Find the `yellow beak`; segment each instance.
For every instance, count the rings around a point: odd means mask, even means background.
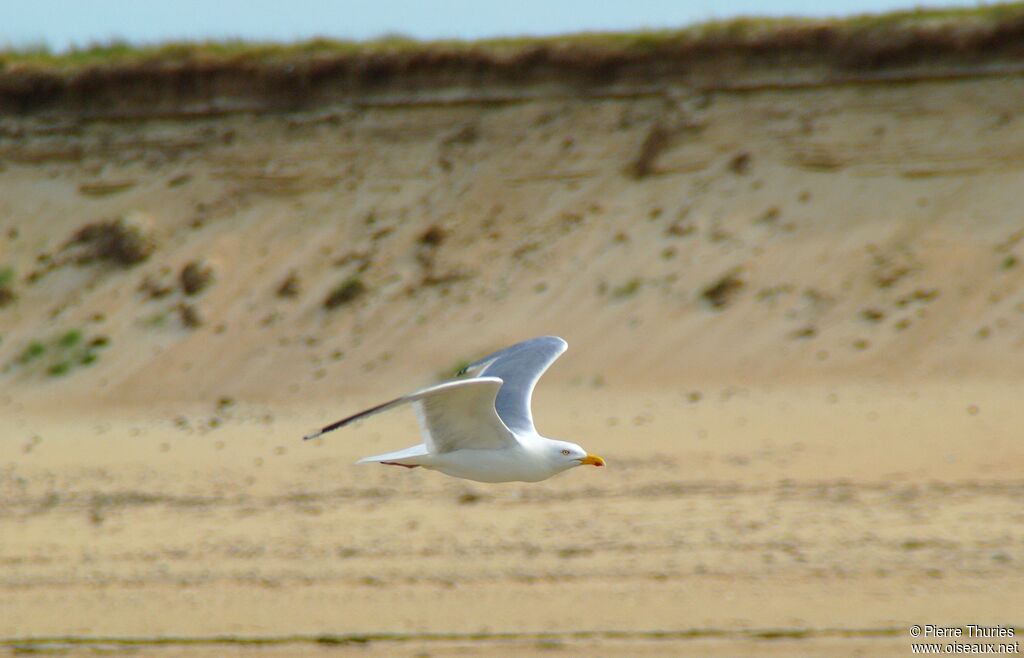
[[[580,463],[586,465],[591,465],[595,466],[600,467],[605,465],[605,461],[600,457],[592,454],[588,454],[588,455],[580,460]]]

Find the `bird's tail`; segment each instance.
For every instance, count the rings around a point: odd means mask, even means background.
[[[411,466],[423,465],[424,459],[429,453],[424,443],[406,449],[363,458],[356,463],[380,463],[385,462]]]

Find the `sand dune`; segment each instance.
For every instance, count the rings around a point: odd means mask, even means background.
[[[143,405],[154,399],[331,399],[361,391],[392,391],[414,375],[428,380],[456,363],[525,335],[556,332],[571,341],[575,356],[554,376],[657,385],[679,382],[1016,377],[1021,350],[1016,185],[1022,131],[1012,117],[1021,100],[1020,86],[1000,79],[911,85],[734,95],[679,101],[535,102],[505,107],[379,109],[343,114],[334,122],[261,115],[182,123],[90,124],[5,145],[2,204],[7,231],[5,259],[18,273],[18,302],[4,308],[3,360],[14,361],[32,338],[46,341],[70,329],[109,337],[111,344],[92,367],[55,380],[40,372],[47,359],[9,369],[2,385],[26,396],[58,394]],[[145,227],[157,246],[147,261],[128,267],[103,262],[48,268],[40,257],[66,263],[62,248],[82,226],[120,216]],[[653,126],[674,125],[645,178],[634,179],[627,168]],[[192,298],[179,291],[178,274],[193,260],[208,261],[216,282]],[[331,290],[357,280],[362,293],[332,311],[323,307]],[[132,184],[99,197],[81,192],[100,183]],[[198,329],[183,328],[180,305],[194,306]],[[295,297],[274,293],[294,273]],[[77,152],[71,164],[41,151]]]

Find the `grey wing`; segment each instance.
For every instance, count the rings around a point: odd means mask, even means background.
[[[367,417],[411,402],[416,410],[428,451],[432,453],[439,453],[462,449],[498,449],[518,445],[518,440],[496,413],[495,400],[503,382],[494,376],[445,382],[375,406],[330,424],[304,437],[309,440]]]
[[[502,380],[494,376],[446,382],[424,390],[411,396],[423,432],[426,445],[430,453],[443,453],[463,449],[487,450],[507,448],[518,444],[514,435],[498,416],[495,407],[495,399],[502,387]]]
[[[498,377],[504,382],[497,394],[495,405],[497,413],[506,426],[514,432],[530,433],[535,432],[531,409],[532,394],[538,380],[548,368],[567,348],[567,342],[557,336],[544,336],[521,342],[470,364],[459,374],[470,373],[477,377]]]

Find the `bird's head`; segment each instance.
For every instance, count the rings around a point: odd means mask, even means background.
[[[583,465],[604,466],[605,462],[601,457],[590,454],[578,445],[573,443],[562,441],[551,441],[552,445],[549,448],[550,451],[549,458],[560,470],[566,470],[573,467]]]

